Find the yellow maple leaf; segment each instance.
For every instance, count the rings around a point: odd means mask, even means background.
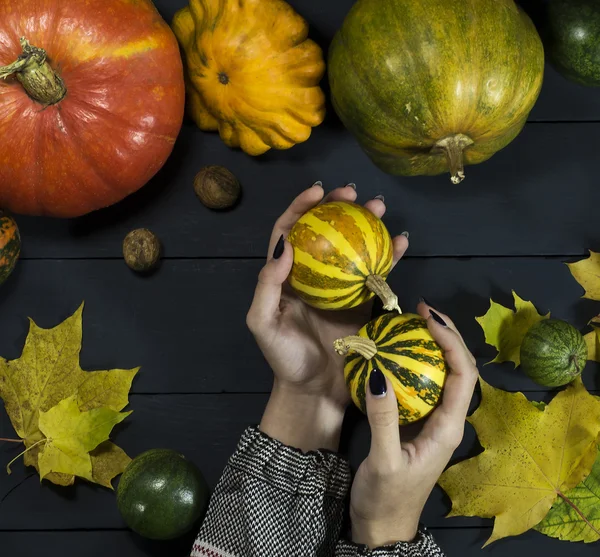
[[[80,412],[76,395],[61,401],[47,412],[39,412],[39,428],[45,437],[39,454],[38,463],[41,480],[51,472],[78,476],[93,482],[92,464],[90,452],[95,449],[103,442],[107,440],[114,426],[124,420],[131,412],[120,413],[108,408],[98,408],[84,412]]]
[[[439,483],[452,500],[452,510],[448,516],[477,516],[487,518],[496,517],[492,534],[485,545],[502,538],[520,534],[532,528],[542,521],[559,495],[574,487],[589,475],[597,455],[597,440],[600,429],[600,401],[588,393],[579,379],[561,392],[546,406],[530,403],[522,393],[509,393],[493,387],[480,378],[482,393],[482,404],[468,420],[474,427],[484,451],[477,456],[450,467],[440,478]]]
[[[110,489],[113,489],[112,480],[124,471],[127,466],[132,460],[125,452],[125,451],[115,444],[109,441],[105,441],[90,453],[92,466],[92,476],[94,482]]]
[[[86,372],[80,366],[79,358],[82,341],[82,304],[74,314],[56,327],[49,329],[41,329],[30,319],[30,329],[20,358],[13,361],[0,360],[0,394],[15,431],[24,441],[25,447],[30,449],[24,456],[25,464],[37,468],[41,445],[33,446],[44,438],[39,427],[39,412],[45,412],[70,396],[76,395],[79,409],[83,412],[99,408],[107,408],[117,412],[123,409],[128,403],[128,394],[134,377],[140,369]],[[107,471],[112,475],[111,479],[124,470],[130,459],[120,450],[99,451],[96,456],[92,455],[93,471],[98,470],[98,484],[107,485]],[[59,485],[71,485],[75,479],[72,474],[50,473],[45,478]]]
[[[575,263],[567,264],[571,273],[577,282],[584,288],[585,292],[583,298],[600,301],[600,254],[590,250],[590,257]]]
[[[600,342],[598,337],[598,333],[599,329],[595,326],[592,331],[583,336],[586,343],[588,350],[588,360],[598,362],[600,362]]]
[[[550,312],[546,315],[540,315],[532,303],[522,299],[513,291],[516,312],[499,304],[490,299],[490,307],[484,316],[475,318],[484,331],[486,343],[493,346],[498,350],[498,354],[490,363],[499,363],[512,360],[516,367],[520,365],[520,349],[524,336],[531,327],[540,321],[550,317]]]

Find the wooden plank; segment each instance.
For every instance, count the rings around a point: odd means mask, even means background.
[[[272,380],[271,373],[244,322],[262,262],[257,260],[168,260],[152,277],[142,278],[129,271],[121,261],[64,261],[22,261],[13,277],[0,290],[0,355],[10,360],[19,356],[28,328],[26,317],[30,316],[42,327],[52,327],[70,315],[85,299],[83,369],[143,366],[133,388],[137,393],[269,392]],[[486,313],[490,297],[506,305],[512,304],[510,291],[513,287],[523,298],[533,300],[542,312],[552,311],[555,317],[569,320],[580,329],[599,311],[596,302],[578,299],[582,291],[560,259],[532,258],[497,258],[451,259],[407,259],[392,274],[390,281],[406,311],[414,311],[419,296],[424,296],[454,319],[481,365],[494,358],[495,350],[485,344],[483,333],[473,317]],[[510,364],[480,367],[485,379],[508,390],[541,390]],[[589,364],[584,377],[589,388],[600,388],[597,364]]]
[[[133,395],[130,407],[135,411],[123,426],[118,427],[112,438],[133,457],[150,448],[163,447],[180,451],[200,467],[212,488],[216,484],[244,429],[259,422],[267,400],[267,395],[233,395]],[[116,507],[114,494],[107,489],[80,482],[68,488],[54,486],[46,482],[39,483],[37,476],[26,477],[33,473],[19,462],[14,464],[12,476],[0,475],[0,500],[4,499],[0,507],[0,531],[33,529],[55,530],[70,529],[122,528],[123,524]],[[348,456],[354,471],[367,455],[370,441],[370,431],[366,418],[356,408],[350,408],[345,420],[341,453]],[[440,488],[436,486],[425,508],[422,519],[423,523],[432,527],[490,527],[491,521],[478,518],[444,518],[450,509],[450,501]],[[454,462],[478,453],[475,431],[467,424],[465,431],[465,439],[455,454]],[[0,444],[0,467],[10,461],[18,452],[18,447]],[[11,436],[12,431],[5,413],[0,411],[0,436]],[[410,439],[419,431],[418,425],[403,429],[403,439]],[[534,393],[529,397],[540,400],[549,398],[543,393]]]
[[[518,139],[488,162],[467,169],[467,179],[459,187],[451,186],[448,176],[409,178],[391,177],[372,165],[355,141],[337,125],[325,125],[317,129],[309,141],[288,151],[273,152],[257,159],[227,148],[216,135],[203,133],[188,122],[184,128],[174,154],[165,167],[149,185],[118,205],[73,221],[20,217],[18,221],[23,232],[23,258],[57,258],[122,257],[122,239],[132,228],[151,227],[163,242],[165,257],[263,257],[274,221],[297,194],[317,180],[322,180],[328,189],[353,181],[358,185],[359,201],[364,202],[378,194],[384,195],[389,208],[386,223],[393,234],[408,230],[412,235],[411,256],[456,255],[554,255],[583,254],[596,238],[596,207],[600,205],[600,190],[597,186],[596,145],[600,144],[600,125],[582,124],[529,124]],[[221,164],[231,169],[243,183],[245,194],[241,204],[231,212],[217,213],[207,209],[196,199],[192,186],[195,174],[206,164]]]
[[[189,537],[173,542],[156,542],[144,540],[127,531],[95,532],[0,532],[0,544],[7,554],[22,557],[39,557],[42,547],[45,555],[52,557],[57,556],[85,555],[87,557],[150,557],[188,557],[191,545]],[[567,552],[570,557],[596,557],[598,549],[597,544],[570,544],[553,540],[535,532],[530,532],[518,537],[497,542],[485,549],[485,554],[494,557],[528,557],[532,555],[544,555],[548,557],[562,557]],[[475,528],[471,529],[434,529],[433,534],[448,557],[482,557],[481,546],[491,532],[491,528]]]

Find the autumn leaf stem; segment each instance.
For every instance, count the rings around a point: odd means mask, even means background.
[[[599,536],[600,536],[600,531],[594,527],[586,517],[577,506],[564,495],[561,491],[557,491],[557,495],[565,501],[581,518],[589,527],[589,528]]]
[[[34,448],[42,443],[46,443],[48,440],[45,438],[37,442],[32,445],[23,451],[9,462],[6,467],[7,473],[9,475],[12,473],[10,467],[15,461],[28,452]]]
[[[0,442],[6,442],[19,443],[23,443],[23,440],[21,439],[14,439],[4,438],[0,438]]]

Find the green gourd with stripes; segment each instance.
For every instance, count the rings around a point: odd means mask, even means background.
[[[398,401],[399,417],[400,424],[412,423],[429,415],[440,401],[448,370],[443,351],[433,338],[427,327],[427,323],[422,317],[412,314],[387,313],[370,322],[361,329],[357,335],[335,340],[334,348],[338,354],[346,356],[344,371],[346,381],[353,401],[362,411],[366,413],[366,391],[370,374],[373,369],[377,368],[386,376],[392,385]]]
[[[520,360],[523,371],[535,382],[546,387],[556,387],[568,384],[582,373],[587,361],[588,350],[584,339],[580,332],[567,322],[553,319],[541,321],[532,327],[525,336],[520,349]]]

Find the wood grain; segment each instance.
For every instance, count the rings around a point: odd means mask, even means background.
[[[132,395],[130,407],[134,412],[123,425],[118,427],[112,438],[132,456],[152,448],[170,448],[181,452],[198,465],[205,475],[211,487],[215,486],[244,429],[259,422],[268,397],[263,394],[231,394],[227,395]],[[47,482],[40,484],[37,476],[33,476],[18,485],[33,472],[17,462],[11,476],[0,475],[0,515],[0,531],[15,530],[112,529],[124,527],[116,507],[114,493],[106,489],[81,482],[69,488],[57,487]],[[370,441],[370,432],[367,419],[353,406],[347,412],[340,451],[348,457],[354,470],[367,455]],[[423,523],[431,527],[478,527],[491,525],[491,521],[478,518],[444,518],[450,508],[449,500],[440,488],[436,487],[427,504],[422,519]],[[479,451],[474,430],[467,425],[463,442],[456,452],[453,462],[475,455]],[[0,445],[0,466],[18,454],[19,447]],[[0,416],[0,436],[9,436],[13,433],[6,416],[3,412]],[[403,439],[408,440],[418,433],[420,425],[403,428]],[[529,393],[529,399],[548,401],[550,397],[544,393]]]
[[[486,163],[467,168],[467,179],[459,186],[453,186],[447,176],[404,178],[388,176],[374,167],[351,137],[331,121],[316,129],[310,140],[287,151],[271,152],[258,159],[227,148],[215,134],[206,134],[186,123],[171,159],[155,179],[143,189],[115,206],[72,221],[17,218],[23,237],[23,258],[122,258],[122,240],[131,229],[149,227],[162,241],[165,257],[263,257],[273,223],[297,194],[320,179],[328,190],[352,181],[357,184],[360,203],[380,194],[384,195],[388,206],[385,222],[393,234],[408,230],[412,236],[411,256],[540,255],[564,255],[583,254],[589,248],[598,248],[596,237],[596,207],[600,206],[600,190],[597,177],[597,146],[600,142],[600,126],[588,124],[529,124],[518,139]],[[239,206],[229,212],[215,213],[198,202],[193,190],[194,175],[207,164],[223,165],[230,169],[242,183],[244,194]]]
[[[14,275],[0,291],[0,355],[8,359],[18,358],[27,332],[27,317],[32,317],[40,326],[51,327],[63,320],[85,299],[83,367],[89,370],[142,365],[142,369],[132,388],[137,393],[269,392],[272,380],[271,373],[244,322],[262,263],[257,260],[167,260],[154,275],[144,278],[132,273],[122,261],[83,260],[21,261]],[[477,258],[467,259],[442,258],[438,259],[410,259],[401,262],[391,275],[390,282],[406,311],[413,311],[421,295],[454,319],[475,356],[479,359],[483,376],[493,384],[511,390],[543,390],[510,364],[482,366],[495,356],[494,348],[486,345],[482,331],[474,318],[487,312],[490,297],[506,305],[512,304],[511,287],[523,298],[534,301],[543,314],[551,310],[555,317],[568,320],[583,331],[589,319],[600,312],[597,302],[578,299],[583,293],[560,258]],[[599,365],[590,363],[585,373],[587,387],[600,389]]]

